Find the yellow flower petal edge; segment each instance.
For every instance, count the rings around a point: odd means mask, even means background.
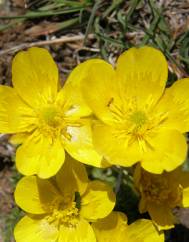
[[[27,51],[22,51],[17,54],[13,60],[12,67],[12,79],[13,85],[16,91],[24,100],[27,103],[34,108],[37,106],[55,101],[58,89],[58,69],[50,54],[46,49],[36,47],[32,47]]]
[[[88,185],[87,189],[84,195],[83,196],[81,204],[81,214],[82,216],[90,221],[93,221],[97,219],[102,218],[108,215],[113,209],[115,205],[115,199],[116,201],[115,195],[112,190],[110,186],[103,182],[99,181],[90,181]]]
[[[35,125],[36,119],[34,110],[24,103],[13,88],[11,87],[0,85],[0,132],[3,133],[13,133],[28,132],[32,131],[35,127]]]
[[[69,194],[73,192],[79,192],[80,195],[83,195],[87,189],[89,181],[86,169],[84,165],[78,162],[68,155],[66,155],[66,159],[64,164],[62,168],[56,175],[56,180],[58,187],[62,193],[63,194],[66,196],[66,194]],[[68,183],[69,180],[69,185],[64,185]]]
[[[163,232],[158,231],[156,227],[152,221],[151,220],[143,219],[138,219],[133,223],[129,225],[127,230],[128,242],[142,242],[140,241],[150,242],[154,241],[155,242],[163,242],[165,241],[165,237]]]
[[[80,127],[69,127],[68,129],[68,133],[72,135],[73,139],[70,139],[65,142],[65,149],[71,156],[77,160],[81,161],[83,163],[88,165],[92,165],[96,167],[103,168],[111,166],[111,164],[109,163],[98,154],[93,145],[92,134],[91,125],[92,127],[92,120],[83,120],[85,121],[80,121],[81,125]]]
[[[105,218],[103,219],[101,219],[96,222],[92,223],[92,226],[96,236],[97,240],[97,242],[108,242],[112,241],[117,242],[129,242],[127,239],[126,233],[127,225],[127,218],[125,214],[120,212],[113,212]]]
[[[116,69],[116,73],[120,83],[121,88],[123,88],[124,96],[135,103],[130,105],[135,105],[139,108],[145,108],[145,106],[151,107],[155,105],[163,93],[166,83],[168,75],[168,65],[166,59],[161,51],[152,47],[148,46],[137,48],[131,48],[127,51],[120,55],[117,61]]]
[[[19,172],[20,172],[25,175],[29,176],[30,175],[36,174],[41,178],[45,179],[50,177],[57,173],[63,165],[65,157],[65,152],[60,139],[57,139],[51,144],[47,138],[41,135],[38,131],[34,131],[24,142],[21,146],[19,146],[16,152],[16,166]]]
[[[50,179],[41,179],[35,176],[27,176],[23,178],[18,182],[15,193],[15,200],[18,206],[19,206],[27,213],[25,217],[20,220],[16,226],[14,232],[16,242],[23,242],[27,239],[31,242],[37,242],[35,241],[44,242],[49,235],[49,241],[54,242],[87,241],[96,242],[96,238],[90,222],[103,218],[111,213],[115,204],[115,195],[109,186],[102,182],[98,181],[88,181],[86,170],[84,165],[66,156],[66,160],[63,166],[56,176]]]
[[[127,218],[124,213],[118,212],[113,212],[105,218],[93,223],[92,224],[97,240],[97,242],[108,242],[112,241],[119,242],[139,242],[143,241],[148,242],[154,241],[155,242],[164,242],[164,234],[159,232],[155,227],[152,221],[144,219],[140,219],[129,225],[127,225]]]
[[[58,242],[76,242],[80,241],[83,242],[96,242],[96,238],[93,230],[90,224],[86,220],[82,219],[79,222],[77,227],[75,228],[61,227],[60,233],[59,237]]]
[[[33,218],[29,216],[25,216],[19,221],[14,230],[14,235],[16,242],[53,242],[51,241],[56,242],[58,237],[58,231],[56,227],[52,224],[47,223],[47,221],[39,219],[33,219]]]
[[[45,205],[53,202],[55,197],[58,196],[58,189],[51,184],[48,180],[44,179],[40,179],[35,176],[26,176],[21,179],[18,183],[16,187],[14,195],[16,204],[21,208],[28,213],[33,214],[45,214],[47,211],[46,206],[48,205]]]
[[[188,110],[189,102],[188,94],[189,86],[189,78],[185,78],[177,81],[170,87],[166,89],[162,99],[161,99],[159,104],[157,107],[157,111],[158,113],[161,109],[161,112],[168,112],[169,114],[167,118],[164,123],[165,127],[174,129],[178,130],[183,133],[188,132],[189,128],[189,108]]]
[[[157,133],[155,137],[151,138],[149,138],[149,143],[152,145],[153,149],[149,149],[148,152],[145,153],[143,157],[143,161],[141,162],[141,166],[146,170],[152,173],[161,174],[163,170],[167,171],[171,171],[175,169],[179,166],[185,161],[188,147],[186,142],[186,138],[183,134],[176,130],[162,129]]]
[[[189,105],[189,96],[187,95],[189,88],[189,79],[179,80],[170,88],[165,88],[168,74],[168,67],[167,62],[163,54],[158,50],[148,46],[137,48],[132,48],[126,51],[119,57],[115,68],[104,61],[91,64],[88,69],[88,73],[82,81],[81,85],[85,101],[99,120],[93,124],[93,142],[96,149],[109,163],[128,167],[140,161],[144,169],[152,173],[160,174],[164,171],[172,171],[183,163],[187,154],[187,144],[183,133],[189,131],[188,121]],[[181,117],[183,117],[183,121],[180,123]]]
[[[189,187],[188,187],[184,189],[183,190],[183,198],[182,203],[183,207],[189,207]]]

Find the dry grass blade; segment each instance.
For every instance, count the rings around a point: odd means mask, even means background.
[[[70,42],[83,41],[85,37],[84,35],[80,34],[81,35],[71,36],[64,36],[60,38],[50,40],[40,41],[29,43],[23,43],[19,45],[13,47],[9,49],[3,50],[0,51],[0,56],[2,56],[9,53],[14,53],[23,49],[29,48],[35,46],[40,46],[56,44],[61,44]],[[90,39],[93,39],[95,35],[91,34],[87,37]]]

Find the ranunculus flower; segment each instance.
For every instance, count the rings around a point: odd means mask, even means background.
[[[84,165],[68,157],[63,166],[56,176],[48,180],[39,178],[35,176],[30,176],[22,178],[17,185],[15,193],[15,201],[27,214],[17,224],[14,231],[16,242],[81,242],[96,242],[96,238],[93,229],[89,223],[105,217],[110,214],[114,207],[115,203],[115,196],[110,186],[100,181],[89,181],[87,175]]]
[[[48,51],[44,49],[35,47],[26,51],[22,51],[15,56],[12,66],[12,74],[13,88],[1,85],[0,88],[0,132],[3,133],[15,134],[12,138],[12,143],[21,143],[21,146],[17,149],[16,156],[16,167],[23,175],[31,175],[36,174],[42,178],[48,178],[56,174],[64,162],[66,151],[74,158],[84,163],[100,167],[108,164],[102,161],[102,157],[95,151],[92,143],[91,132],[91,118],[88,116],[92,113],[83,100],[80,90],[80,82],[85,74],[82,64],[73,70],[62,89],[59,88],[60,86],[57,67]],[[85,71],[87,64],[84,65]]]
[[[82,83],[83,95],[87,103],[98,119],[93,126],[93,142],[96,150],[108,160],[112,164],[126,166],[131,166],[140,161],[143,168],[148,171],[154,173],[162,173],[163,170],[170,171],[182,164],[185,159],[187,152],[187,146],[186,139],[184,135],[189,129],[189,79],[178,80],[169,88],[165,88],[168,75],[168,67],[167,62],[163,54],[159,50],[146,46],[139,48],[132,48],[122,54],[119,58],[115,67],[102,60],[92,62]]]

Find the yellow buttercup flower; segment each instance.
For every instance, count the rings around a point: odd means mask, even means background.
[[[57,175],[50,180],[41,179],[35,176],[30,176],[22,178],[17,185],[15,193],[15,202],[28,214],[19,221],[15,228],[14,233],[16,242],[75,242],[81,241],[84,242],[96,242],[95,234],[90,224],[90,222],[103,218],[112,212],[115,204],[115,196],[110,187],[104,183],[99,181],[88,181],[87,174],[84,165],[68,158]]]
[[[32,48],[27,51],[23,51],[17,54],[13,61],[12,72],[13,87],[4,86],[0,85],[0,133],[6,133],[15,134],[12,138],[12,143],[24,143],[17,149],[16,156],[16,166],[21,173],[25,175],[31,175],[36,174],[42,178],[47,178],[56,174],[64,162],[65,154],[65,150],[76,159],[84,163],[91,164],[99,167],[103,166],[102,158],[93,148],[91,136],[91,121],[87,118],[91,113],[90,109],[86,106],[80,93],[80,82],[85,73],[87,64],[79,66],[73,70],[63,88],[59,91],[58,89],[59,83],[57,66],[50,55],[47,50],[40,48]]]
[[[92,226],[95,232],[97,240],[97,242],[135,242],[164,242],[164,234],[157,231],[157,230],[153,224],[152,221],[145,219],[140,219],[129,225],[127,225],[127,218],[124,213],[118,212],[113,212],[105,218],[98,221],[92,224]]]
[[[173,209],[177,207],[189,207],[189,172],[184,172],[180,167],[175,170],[171,172],[164,172],[161,174],[153,174],[148,172],[144,170],[138,165],[135,170],[134,175],[134,182],[137,189],[140,195],[139,210],[141,213],[148,212],[152,220],[162,229],[168,229],[175,226],[176,219],[173,213]]]
[[[176,81],[170,88],[165,88],[168,72],[168,66],[165,58],[159,50],[147,46],[139,48],[132,48],[122,54],[118,59],[115,69],[109,64],[102,60],[91,62],[88,74],[82,82],[83,95],[87,103],[99,120],[94,123],[93,130],[93,142],[97,151],[107,159],[110,163],[125,166],[130,166],[140,161],[143,168],[150,172],[160,174],[163,170],[170,171],[182,164],[186,156],[187,150],[186,140],[183,134],[189,130],[189,79],[184,79]]]

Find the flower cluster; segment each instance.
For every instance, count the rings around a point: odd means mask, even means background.
[[[166,87],[168,75],[168,67],[166,59],[160,51],[148,46],[138,48],[132,48],[125,52],[119,57],[115,67],[100,59],[91,59],[79,65],[72,71],[63,87],[60,85],[57,66],[47,50],[35,47],[17,54],[13,60],[12,69],[12,77],[13,87],[0,85],[0,132],[11,134],[10,142],[17,145],[16,156],[16,169],[25,176],[18,182],[15,192],[15,200],[17,204],[26,214],[17,224],[14,231],[16,242],[137,242],[164,242],[163,230],[173,227],[177,221],[173,213],[175,207],[189,207],[189,172],[183,171],[182,166],[187,154],[187,143],[185,135],[189,130],[189,79],[178,80],[170,87]],[[139,219],[128,226],[126,214],[118,211],[113,211],[116,203],[116,197],[111,186],[99,180],[89,180],[85,165],[104,168],[116,165],[126,170],[128,166],[133,178],[133,187],[140,198],[139,207],[140,214],[148,212],[150,219]]]

